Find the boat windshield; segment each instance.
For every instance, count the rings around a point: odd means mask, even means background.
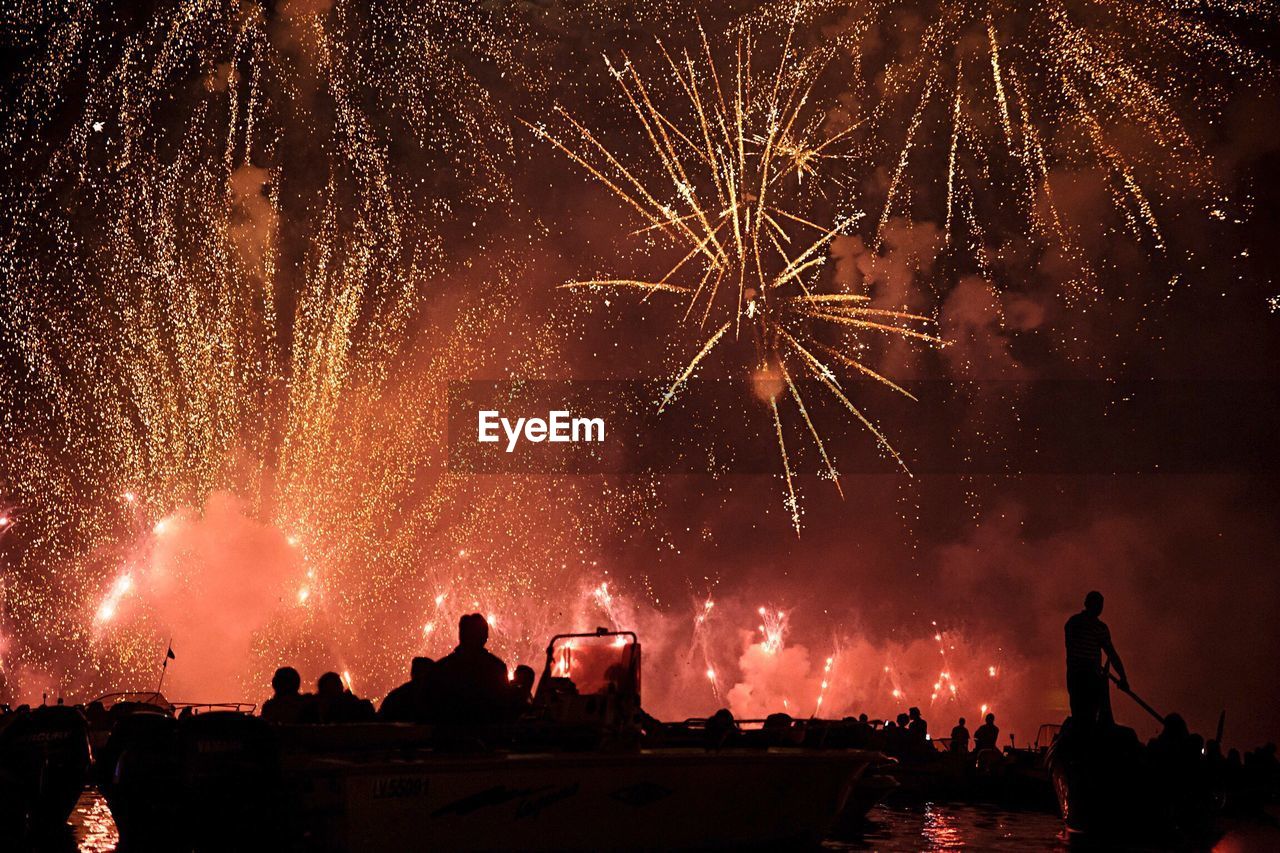
[[[172,709],[173,705],[166,699],[164,695],[156,691],[133,691],[108,694],[97,697],[94,701],[102,704],[104,708],[108,710],[116,704],[126,703],[152,705],[167,711]]]
[[[639,646],[630,635],[615,634],[611,635],[558,637],[553,641],[551,651],[551,676],[571,679],[579,695],[604,694],[612,687],[617,693],[639,694]]]

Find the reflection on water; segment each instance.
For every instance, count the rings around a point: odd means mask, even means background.
[[[1056,815],[1030,812],[1008,812],[986,807],[930,803],[920,810],[880,806],[871,811],[864,833],[855,838],[827,842],[823,847],[833,850],[873,850],[879,853],[916,853],[920,851],[950,851],[964,849],[988,851],[1064,851],[1069,848],[1062,835],[1062,822]],[[106,802],[95,789],[87,789],[69,819],[79,853],[110,853],[117,848],[118,834]],[[1252,824],[1234,828],[1214,847],[1215,853],[1250,853],[1280,850],[1280,833],[1274,816],[1270,825]]]
[[[949,851],[965,849],[984,851],[1059,851],[1068,849],[1062,834],[1062,822],[1056,815],[1031,812],[1007,812],[987,807],[929,803],[919,810],[879,806],[870,813],[865,831],[860,837],[828,842],[823,847],[836,850],[873,850],[885,853],[915,853],[919,851]]]
[[[118,835],[115,824],[105,800],[96,789],[89,788],[83,793],[70,819],[78,849],[82,853],[108,853],[115,850],[118,842]]]
[[[865,835],[858,838],[825,844],[826,848],[838,850],[915,851],[946,851],[963,849],[1040,851],[1066,849],[1057,834],[1062,822],[1054,815],[1003,812],[969,806],[928,804],[922,811],[879,807],[872,811]],[[70,821],[80,853],[110,853],[117,848],[118,835],[105,799],[94,789],[89,789],[82,795]]]
[[[965,834],[954,811],[930,803],[925,806],[924,823],[921,834],[929,845],[929,849],[940,850],[958,849],[965,846]]]

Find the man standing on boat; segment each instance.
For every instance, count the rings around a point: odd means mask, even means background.
[[[454,651],[437,662],[433,668],[429,680],[433,722],[444,725],[469,726],[492,724],[504,720],[510,706],[510,691],[507,665],[485,648],[489,634],[488,622],[480,613],[461,616],[459,627],[459,644]]]
[[[1105,652],[1108,667],[1115,670],[1120,690],[1128,691],[1128,684],[1123,665],[1112,643],[1108,626],[1099,618],[1103,608],[1103,595],[1097,591],[1090,591],[1085,598],[1083,610],[1069,618],[1064,626],[1067,663],[1067,686],[1073,725],[1079,730],[1093,730],[1101,721],[1110,722],[1107,676],[1102,664],[1102,656]]]

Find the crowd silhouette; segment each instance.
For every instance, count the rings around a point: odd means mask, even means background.
[[[377,710],[370,699],[359,697],[338,672],[325,672],[316,680],[313,692],[304,692],[301,674],[290,665],[278,668],[271,679],[272,694],[260,707],[261,720],[289,726],[301,724],[403,723],[431,725],[433,744],[442,749],[469,749],[489,735],[477,730],[497,726],[508,732],[522,728],[504,725],[524,718],[533,722],[559,719],[547,714],[548,703],[567,696],[581,698],[586,709],[596,695],[578,697],[573,680],[546,672],[535,697],[536,670],[523,664],[512,668],[487,649],[490,628],[482,615],[475,613],[460,618],[457,647],[438,661],[424,656],[412,658],[408,680],[388,692]],[[1085,755],[1104,755],[1103,769],[1138,767],[1150,784],[1166,790],[1165,800],[1188,810],[1211,796],[1238,808],[1259,808],[1280,786],[1280,767],[1274,742],[1244,754],[1191,731],[1183,718],[1175,713],[1163,716],[1159,734],[1143,745],[1133,729],[1115,724],[1108,695],[1111,680],[1129,693],[1128,681],[1106,624],[1101,621],[1103,595],[1091,591],[1079,612],[1065,624],[1066,680],[1072,712],[1054,741],[1055,747],[1069,741]],[[721,709],[696,727],[685,723],[662,724],[635,706],[625,716],[635,733],[651,745],[700,745],[708,749],[760,746],[869,749],[897,758],[901,769],[928,773],[937,768],[962,768],[965,781],[998,775],[1031,757],[1044,766],[1043,743],[1016,747],[1011,734],[1003,747],[996,715],[989,712],[972,733],[965,717],[958,717],[947,738],[935,739],[920,708],[913,706],[887,720],[871,719],[865,713],[840,720],[795,719],[784,713],[771,714],[757,730],[739,723],[728,709]],[[157,691],[152,698],[116,702],[108,708],[98,701],[77,708],[89,732],[108,732],[142,705],[156,713],[150,702],[164,701]],[[0,748],[9,729],[33,708],[0,706]],[[556,748],[555,738],[582,734],[577,728],[551,729],[539,747]],[[629,682],[616,664],[608,669],[607,692]],[[180,718],[198,713],[194,708],[169,706],[168,712]],[[599,740],[585,740],[586,748],[599,747]],[[508,743],[502,733],[494,743]]]
[[[376,712],[371,701],[356,696],[335,671],[321,674],[313,694],[302,694],[300,673],[288,665],[277,670],[272,679],[273,695],[262,704],[261,717],[269,722],[289,724],[308,723],[352,723],[377,721],[429,724],[445,727],[474,727],[506,722],[518,717],[531,706],[535,672],[523,664],[510,673],[506,664],[486,648],[489,632],[488,623],[480,613],[464,615],[459,621],[459,642],[454,651],[437,661],[423,655],[412,659],[409,680],[389,692]]]

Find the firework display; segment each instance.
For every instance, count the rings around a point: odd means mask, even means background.
[[[870,239],[880,246],[891,218],[898,215],[941,222],[945,243],[963,251],[986,279],[995,284],[1015,273],[1020,241],[1045,243],[1075,272],[1066,283],[1066,296],[1075,298],[1099,288],[1096,250],[1085,235],[1093,224],[1074,220],[1057,197],[1075,192],[1068,175],[1093,169],[1132,239],[1150,253],[1182,257],[1185,248],[1168,244],[1160,211],[1178,208],[1188,194],[1204,216],[1225,220],[1233,209],[1200,134],[1220,117],[1227,80],[1255,81],[1270,76],[1270,59],[1238,36],[1241,30],[1274,23],[1274,6],[1256,2],[1167,3],[1123,0],[907,3],[816,1],[772,4],[749,14],[747,20],[833,22],[826,46],[847,66],[853,92],[868,93],[863,143],[882,160],[887,180]]]
[[[832,240],[861,218],[861,212],[838,216],[833,224],[813,222],[806,196],[825,193],[825,160],[842,157],[840,143],[855,127],[823,134],[825,112],[808,109],[816,80],[808,64],[794,61],[789,30],[776,70],[752,72],[757,60],[750,37],[738,41],[731,69],[719,68],[704,32],[700,57],[686,53],[677,60],[660,44],[676,95],[662,98],[628,60],[622,68],[608,66],[651,146],[652,163],[628,166],[588,129],[561,109],[561,115],[580,138],[581,148],[572,148],[541,126],[532,128],[595,177],[639,215],[642,235],[656,231],[679,247],[681,258],[659,279],[618,278],[575,281],[564,287],[593,289],[634,288],[646,294],[673,293],[687,302],[683,321],[699,330],[700,343],[659,402],[664,407],[723,339],[747,336],[755,343],[755,359],[747,367],[758,379],[784,385],[838,490],[839,477],[793,376],[815,379],[825,386],[899,464],[906,465],[885,437],[844,392],[834,368],[850,369],[911,396],[858,359],[854,341],[824,342],[813,326],[828,323],[858,332],[882,332],[940,345],[940,338],[912,326],[929,324],[929,318],[894,308],[872,306],[866,294],[822,291],[818,276]],[[776,392],[765,389],[778,441],[792,524],[800,532],[800,514]],[[675,103],[679,117],[654,102]]]
[[[1206,274],[1207,230],[1243,222],[1250,201],[1235,177],[1265,144],[1222,138],[1250,92],[1271,92],[1271,60],[1256,34],[1275,20],[1266,2],[1157,3],[1144,0],[734,2],[710,10],[691,3],[282,0],[166,0],[154,4],[29,2],[8,5],[0,256],[0,703],[151,687],[168,644],[167,690],[195,700],[258,699],[276,666],[341,673],[347,688],[379,697],[404,678],[411,655],[446,653],[462,614],[486,614],[494,648],[511,663],[535,663],[556,631],[636,630],[667,679],[646,694],[658,713],[839,715],[911,705],[978,717],[1019,697],[1058,709],[1029,662],[1061,656],[1020,608],[1078,596],[1014,570],[1024,514],[1051,546],[1068,539],[1058,503],[1109,500],[1106,489],[913,478],[912,450],[895,442],[895,419],[933,427],[940,444],[1027,442],[1017,417],[977,396],[944,413],[928,385],[1066,375],[1107,347],[1155,375],[1167,346],[1132,343],[1127,330],[1163,320],[1148,298]],[[448,468],[450,382],[641,378],[662,389],[651,409],[671,417],[710,375],[743,389],[741,410],[714,412],[743,443],[765,435],[774,469],[765,477],[713,469],[704,477],[466,473]],[[864,477],[842,471],[838,435],[872,446],[884,468]],[[1268,340],[1235,319],[1206,342]],[[987,582],[956,551],[984,558]],[[996,606],[986,582],[1012,590]]]

